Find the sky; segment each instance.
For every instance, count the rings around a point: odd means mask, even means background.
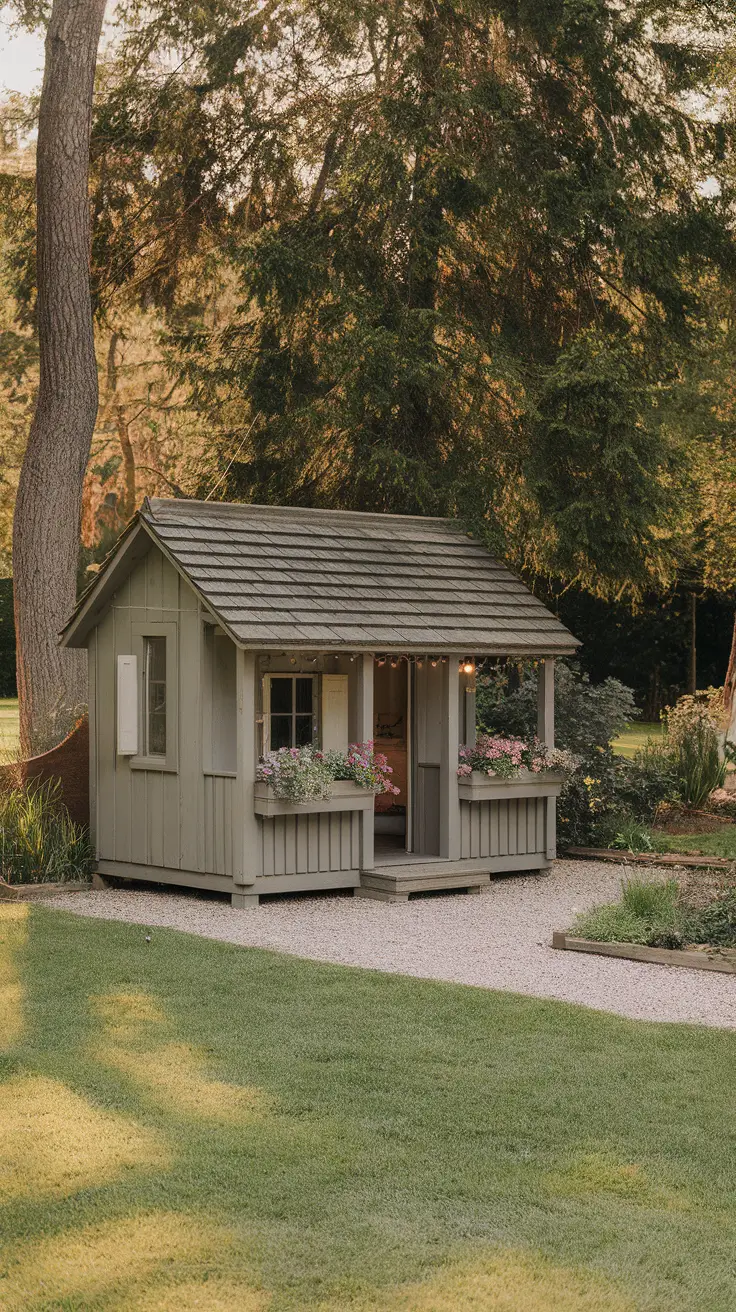
[[[2,6],[0,10],[0,95],[12,91],[28,94],[40,88],[44,61],[43,37],[41,33],[35,35],[13,29],[12,16],[8,7]]]

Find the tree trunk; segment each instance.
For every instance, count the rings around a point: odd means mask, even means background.
[[[21,749],[25,755],[45,748],[61,738],[86,702],[86,653],[61,649],[57,638],[75,603],[83,481],[97,412],[98,390],[89,277],[90,237],[88,178],[93,85],[105,0],[54,0],[45,45],[45,68],[41,97],[37,157],[37,267],[40,380],[38,397],[20,477],[14,520],[13,559]]]
[[[688,684],[688,692],[693,696],[697,691],[697,601],[696,596],[693,591],[690,595],[690,638]]]
[[[727,671],[724,684],[724,709],[728,727],[726,735],[728,741],[736,744],[736,616],[735,614],[731,649]]]

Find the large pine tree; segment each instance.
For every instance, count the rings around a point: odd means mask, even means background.
[[[301,6],[214,4],[204,10],[173,6],[137,29],[111,69],[96,132],[98,244],[102,294],[115,281],[169,306],[171,364],[186,373],[199,403],[210,408],[222,438],[223,493],[259,499],[425,513],[459,512],[528,567],[601,589],[639,586],[665,576],[673,564],[671,523],[683,446],[669,417],[681,379],[680,365],[705,312],[697,283],[708,269],[730,280],[736,267],[727,173],[734,140],[726,113],[716,121],[702,111],[731,38],[732,4],[691,5],[690,0],[548,0],[534,5],[513,0],[394,0],[390,3],[309,0]],[[232,272],[239,304],[214,331],[177,288],[193,252]],[[162,66],[162,40],[177,50]]]

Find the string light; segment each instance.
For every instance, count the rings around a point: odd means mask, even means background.
[[[467,659],[463,664],[461,668],[463,673],[467,675],[473,674],[475,670],[475,666],[472,659]]]

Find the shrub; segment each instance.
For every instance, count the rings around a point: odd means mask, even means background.
[[[644,852],[653,852],[665,850],[661,840],[653,834],[646,824],[632,817],[626,817],[608,845],[614,849],[624,850],[634,854]]]
[[[58,780],[15,788],[0,795],[0,873],[5,881],[12,884],[73,880],[87,878],[92,870],[93,856],[87,831],[73,822],[61,801],[61,787]]]
[[[688,942],[704,943],[724,947],[736,947],[736,890],[729,889],[720,893],[713,902],[704,908],[690,911],[685,920],[684,931]]]
[[[711,687],[679,698],[674,707],[667,707],[663,716],[668,740],[673,748],[679,748],[680,744],[692,734],[693,730],[702,725],[709,727],[716,735],[724,733],[727,727],[727,719],[724,707],[724,688]]]
[[[664,743],[650,742],[628,762],[621,757],[617,767],[619,800],[634,820],[649,822],[653,820],[660,805],[665,802],[675,802],[681,800],[681,782],[677,755]]]
[[[620,763],[609,748],[597,748],[583,758],[575,771],[568,775],[561,791],[557,806],[558,830],[561,843],[568,845],[592,845],[607,843],[626,818],[626,812],[619,795]]]
[[[623,730],[628,722],[639,715],[632,690],[616,679],[610,678],[594,686],[573,662],[558,661],[556,666],[555,689],[556,744],[584,757],[598,747],[605,747]],[[520,686],[514,690],[509,685],[509,666],[497,666],[478,673],[476,701],[479,724],[485,731],[526,738],[533,738],[537,724],[537,674],[535,667],[527,666],[522,673]]]

